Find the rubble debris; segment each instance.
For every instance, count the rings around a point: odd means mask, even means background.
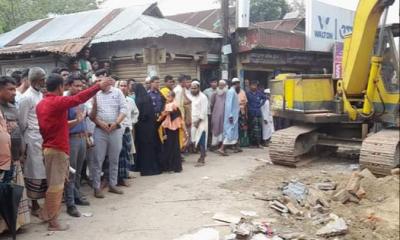
[[[294,233],[289,233],[279,234],[279,237],[283,238],[284,240],[301,239],[305,239],[306,237],[307,236],[303,233],[299,232],[292,232]]]
[[[283,198],[285,204],[287,208],[290,213],[296,216],[302,216],[303,214],[295,205],[295,203],[290,199],[292,198],[286,197]]]
[[[368,169],[367,168],[363,169],[360,173],[359,171],[359,175],[363,177],[363,178],[372,179],[376,179],[375,175]]]
[[[378,179],[367,169],[365,169],[360,172],[353,172],[344,189],[340,189],[333,195],[332,199],[340,202],[344,204],[350,202],[359,203],[361,199],[366,198],[367,192],[365,189],[370,187],[370,185],[374,185]]]
[[[290,181],[289,184],[284,187],[283,188],[283,194],[287,196],[300,203],[301,202],[302,202],[307,198],[308,190],[307,186],[304,184],[298,181]]]
[[[273,165],[273,162],[270,160],[259,158],[253,158],[254,160],[269,164]]]
[[[247,211],[244,210],[240,211],[241,214],[246,217],[255,217],[259,216],[257,214],[257,212],[253,211]]]
[[[319,204],[316,204],[318,205],[312,207],[311,210],[313,210],[313,211],[321,214],[325,214],[330,212],[330,209],[328,208],[326,208]]]
[[[348,200],[350,202],[352,202],[358,204],[360,201],[360,199],[356,196],[352,194],[348,195],[350,196]]]
[[[323,194],[319,191],[315,189],[311,188],[309,190],[308,198],[307,196],[307,201],[311,206],[315,206],[318,204],[322,205],[324,207],[329,208],[330,206],[329,202],[328,201]]]
[[[356,193],[355,195],[356,195],[358,199],[361,199],[365,197],[366,193],[366,192],[362,186],[360,186],[360,187]]]
[[[298,201],[296,202],[301,202],[306,199],[306,197],[308,193],[308,189],[305,184],[302,183],[297,181],[291,181],[288,185],[283,188],[283,194],[287,196],[288,196],[294,200]]]
[[[312,223],[314,225],[319,225],[328,223],[331,219],[329,215],[328,214],[324,214],[322,215],[318,215],[313,217],[312,220],[313,220]]]
[[[337,186],[337,184],[333,182],[324,182],[320,183],[316,183],[315,185],[317,189],[324,191],[328,191],[335,190]]]
[[[332,237],[340,235],[343,235],[347,233],[348,229],[347,225],[344,219],[339,217],[338,216],[334,214],[330,214],[330,216],[332,219],[331,221],[327,223],[324,227],[320,228],[316,233],[317,236],[324,237]]]
[[[400,168],[395,168],[391,170],[391,174],[394,175],[400,175]]]
[[[241,221],[242,218],[241,217],[228,214],[222,213],[216,213],[213,217],[213,219],[218,221],[230,223],[237,224]]]
[[[364,177],[358,173],[360,172],[353,172],[347,184],[345,189],[350,193],[355,194],[358,190],[360,186],[361,179]]]
[[[276,223],[278,220],[275,218],[258,218],[253,220],[252,219],[252,223],[255,225],[260,225],[267,224]]]
[[[253,240],[270,240],[270,238],[269,238],[263,234],[261,233],[255,235],[250,239]]]
[[[288,202],[287,204],[286,202],[286,206],[291,214],[298,216],[302,216],[304,214],[301,211],[296,208],[292,202]]]
[[[260,192],[255,192],[254,194],[253,192],[253,197],[258,200],[266,201],[270,201],[277,200],[278,198],[278,196],[266,194],[258,193]]]
[[[219,240],[219,232],[216,230],[212,228],[204,228],[193,234],[187,234],[175,239],[176,240]]]
[[[257,231],[257,227],[252,224],[247,222],[242,222],[244,223],[240,223],[234,226],[233,231],[233,233],[235,233],[237,237],[241,238],[250,237],[254,234],[253,233]]]
[[[284,213],[288,213],[289,211],[288,209],[284,204],[277,200],[273,200],[275,201],[270,202],[269,206],[273,209],[277,210],[279,212]]]
[[[336,192],[332,198],[334,201],[342,202],[340,203],[345,204],[350,198],[351,194],[345,189],[343,189],[339,190],[337,193]]]

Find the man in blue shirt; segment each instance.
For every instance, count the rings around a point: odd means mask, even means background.
[[[160,92],[159,88],[160,84],[160,80],[158,76],[152,76],[150,80],[150,88],[148,92],[152,100],[155,114],[156,114],[156,118],[158,118],[160,114],[163,110],[164,104],[163,98]]]
[[[86,149],[87,151],[86,140],[87,128],[85,120],[87,113],[84,104],[69,109],[68,112],[69,136],[70,140],[70,167],[76,171],[71,172],[69,176],[69,180],[64,191],[67,208],[67,212],[70,216],[77,217],[81,216],[80,212],[77,210],[76,205],[81,205],[85,206],[90,205],[88,201],[81,197],[80,190],[80,184],[82,168],[86,157]],[[75,95],[81,91],[83,86],[82,77],[78,74],[72,74],[67,79],[67,84],[69,87],[68,95]]]
[[[246,94],[248,101],[248,119],[250,142],[253,147],[260,147],[262,136],[262,122],[263,120],[262,115],[261,108],[264,104],[266,100],[266,96],[258,89],[258,82],[253,80],[250,84],[250,90]]]

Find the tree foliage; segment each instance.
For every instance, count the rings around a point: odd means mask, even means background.
[[[290,7],[286,0],[251,0],[250,3],[250,21],[252,22],[256,22],[274,20],[281,19],[286,13],[290,11]]]
[[[65,14],[77,12],[87,10],[96,9],[97,7],[96,0],[28,0],[0,0],[0,32],[4,32],[9,31],[13,29],[26,22],[47,17],[51,14]]]

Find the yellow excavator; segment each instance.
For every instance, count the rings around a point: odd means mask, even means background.
[[[361,168],[367,168],[377,175],[389,175],[391,170],[399,165],[399,112],[400,104],[399,81],[399,57],[396,48],[394,38],[399,36],[399,24],[386,25],[386,21],[389,7],[394,4],[394,0],[360,0],[355,15],[352,33],[344,39],[342,79],[332,79],[332,75],[325,74],[313,75],[279,74],[271,83],[271,106],[275,117],[289,119],[292,123],[291,127],[276,131],[272,137],[269,150],[270,158],[275,164],[285,165],[294,167],[303,164],[310,154],[317,149],[336,150],[340,147],[346,148],[351,147],[359,150]]]

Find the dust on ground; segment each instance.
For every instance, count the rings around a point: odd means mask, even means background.
[[[334,201],[329,202],[331,212],[345,219],[349,228],[349,232],[338,239],[362,239],[366,240],[387,239],[399,239],[399,176],[388,176],[383,178],[369,179],[371,178],[362,179],[361,184],[366,192],[366,196],[358,204],[352,202],[344,204]],[[271,198],[282,195],[282,187],[289,182],[294,180],[305,184],[309,187],[313,187],[316,183],[329,182],[334,182],[338,184],[337,189],[344,188],[351,174],[357,167],[357,162],[348,158],[342,154],[338,154],[334,156],[324,157],[319,157],[310,164],[299,168],[291,168],[275,165],[264,165],[259,167],[250,175],[240,180],[231,181],[221,185],[221,187],[235,191],[239,191],[250,196],[256,194],[269,197]],[[268,202],[264,202],[263,208],[259,210],[259,215],[274,220],[272,226],[275,231],[281,233],[300,233],[308,239],[312,239],[315,235],[316,231],[324,225],[313,224],[307,217],[295,217],[288,214],[281,214],[269,207]],[[335,191],[324,191],[323,193],[326,199],[330,200]]]
[[[48,233],[45,224],[32,216],[32,223],[20,231],[17,237],[20,240],[72,240],[76,239],[85,240],[101,239],[124,240],[171,240],[187,233],[193,233],[208,225],[220,232],[221,239],[232,231],[229,226],[223,226],[212,219],[214,214],[220,212],[240,216],[241,211],[254,211],[262,218],[277,219],[271,226],[275,232],[302,232],[312,239],[319,226],[314,226],[306,219],[296,219],[289,215],[284,216],[269,208],[268,202],[255,199],[253,193],[257,192],[270,195],[280,195],[283,183],[295,179],[309,185],[327,180],[339,183],[346,183],[356,162],[342,157],[338,158],[322,157],[305,166],[296,169],[275,165],[270,165],[254,159],[268,160],[268,148],[263,149],[246,149],[243,153],[222,157],[213,153],[208,154],[205,167],[194,168],[198,155],[192,155],[186,158],[183,172],[179,174],[165,174],[147,177],[138,176],[133,180],[130,188],[125,188],[125,194],[121,196],[106,193],[106,199],[95,199],[92,192],[86,185],[82,189],[90,201],[92,206],[78,208],[83,213],[93,213],[91,217],[72,218],[66,215],[64,206],[60,218],[72,227],[66,232]],[[398,239],[399,223],[399,193],[398,182],[392,187],[394,179],[380,179],[366,186],[367,197],[358,204],[330,202],[332,212],[344,218],[349,226],[349,233],[338,239]],[[0,239],[8,239],[9,236],[0,235]],[[391,184],[389,188],[385,180]],[[331,195],[326,191],[325,196]]]

